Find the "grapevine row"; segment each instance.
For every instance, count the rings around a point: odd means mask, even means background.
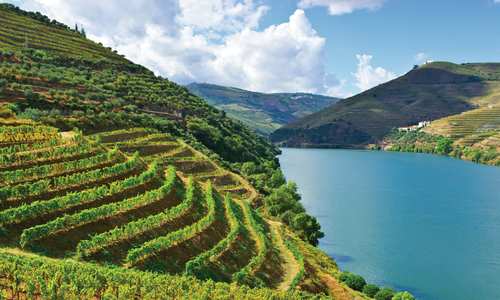
[[[197,299],[201,297],[209,299],[246,299],[250,300],[265,299],[291,299],[306,299],[307,296],[296,291],[287,293],[268,289],[252,289],[247,287],[199,280],[193,277],[151,273],[129,269],[113,268],[66,260],[57,261],[41,257],[26,257],[0,252],[0,274],[4,275],[0,287],[0,296],[3,292],[11,294],[12,298],[17,299]]]
[[[206,215],[198,221],[191,225],[170,233],[166,236],[158,237],[145,243],[139,247],[131,249],[128,253],[126,259],[127,265],[135,265],[140,262],[143,261],[151,256],[169,248],[176,244],[186,240],[195,235],[207,229],[216,219],[216,212],[220,205],[219,200],[215,197],[212,185],[208,183],[205,193],[205,198],[207,203],[208,211]]]
[[[79,205],[92,202],[140,185],[150,181],[158,175],[159,168],[157,164],[153,163],[148,169],[141,174],[118,181],[113,182],[110,184],[96,187],[79,192],[71,193],[45,201],[36,201],[32,203],[9,209],[0,212],[0,224],[13,224],[20,223],[26,220],[32,219],[49,213]],[[136,166],[133,161],[126,161],[128,162],[117,165],[113,168],[114,174],[119,174],[127,171]]]
[[[195,196],[195,185],[190,177],[187,185],[186,194],[182,202],[176,206],[158,214],[154,215],[128,223],[125,225],[97,235],[92,236],[92,238],[88,240],[84,240],[80,241],[77,247],[77,256],[83,258],[88,257],[120,241],[129,239],[142,233],[159,228],[166,224],[190,211],[198,200]]]
[[[124,162],[112,166],[80,173],[75,173],[70,175],[50,178],[51,179],[43,179],[38,181],[21,184],[13,186],[9,186],[0,188],[0,201],[4,200],[5,201],[36,196],[46,192],[68,187],[105,179],[114,175],[123,170],[131,170],[138,166],[139,156],[136,154]]]
[[[304,258],[303,254],[301,252],[298,248],[294,241],[289,237],[288,236],[287,237],[282,227],[281,234],[286,237],[284,240],[286,246],[292,253],[299,265],[299,271],[294,277],[289,287],[289,291],[295,288],[300,282],[303,278],[305,273]]]
[[[258,222],[254,212],[246,201],[243,205],[245,214],[250,224],[251,229],[249,230],[254,230],[257,236],[257,244],[258,252],[256,256],[253,256],[249,263],[243,268],[232,276],[232,280],[240,284],[247,284],[253,286],[264,286],[264,284],[257,278],[253,276],[257,269],[261,266],[265,259],[268,251],[268,240],[264,231],[264,227]]]
[[[96,221],[115,215],[162,200],[171,192],[176,180],[175,168],[169,168],[168,173],[163,185],[159,189],[148,191],[144,194],[133,197],[120,202],[112,203],[98,207],[84,210],[78,213],[61,217],[44,224],[25,229],[21,235],[20,243],[22,247],[26,247],[35,241],[59,231]]]
[[[45,126],[37,126],[21,125],[19,126],[0,126],[0,144],[3,144],[33,142],[51,139],[59,133],[56,128]]]
[[[196,276],[202,278],[208,273],[207,266],[208,262],[213,258],[219,255],[228,248],[230,244],[234,242],[238,236],[242,233],[243,225],[237,215],[234,206],[235,204],[227,194],[224,200],[226,213],[229,223],[231,229],[228,235],[223,239],[216,244],[213,248],[208,251],[206,251],[186,263],[185,272],[186,274]]]
[[[111,151],[86,158],[67,162],[36,166],[31,168],[0,172],[0,181],[6,184],[14,184],[23,181],[41,179],[41,178],[55,175],[65,173],[70,171],[84,169],[100,165],[106,162],[111,162],[116,161],[123,156],[116,148]]]
[[[19,152],[32,151],[45,148],[48,148],[60,145],[62,141],[60,137],[54,137],[50,139],[49,140],[36,143],[32,143],[16,144],[6,147],[0,148],[0,155],[9,155],[14,154]]]
[[[8,167],[13,165],[17,165],[28,162],[59,159],[62,159],[76,155],[81,155],[90,152],[95,149],[95,143],[87,143],[82,140],[74,144],[65,144],[58,146],[48,148],[41,151],[34,151],[22,152],[0,155],[0,166],[4,167]],[[9,147],[16,148],[17,145]],[[41,143],[42,145],[45,143]]]

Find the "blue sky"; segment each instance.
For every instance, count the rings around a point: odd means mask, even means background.
[[[147,66],[159,74],[182,84],[193,82],[207,82],[238,87],[263,92],[310,92],[347,97],[403,74],[414,65],[429,60],[443,60],[455,62],[471,62],[500,61],[500,0],[261,0],[140,0],[128,1],[126,6],[122,0],[10,0],[27,10],[37,10],[68,24],[77,23],[84,26],[89,37],[115,49],[132,60]]]
[[[429,59],[450,61],[459,63],[466,62],[500,62],[500,3],[495,4],[493,0],[387,0],[377,10],[357,10],[349,14],[331,16],[325,7],[317,6],[305,11],[313,27],[319,34],[327,39],[326,54],[328,58],[327,70],[347,79],[353,71],[356,61],[355,54],[366,53],[374,56],[373,62],[399,74],[406,72],[416,63],[415,56],[419,53],[426,53]],[[287,17],[297,8],[297,0],[272,0],[265,2],[272,8],[263,19],[262,25],[265,26],[286,21]]]

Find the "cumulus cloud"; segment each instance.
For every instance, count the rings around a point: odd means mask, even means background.
[[[374,67],[371,65],[371,61],[373,58],[373,56],[365,54],[355,55],[358,60],[357,72],[353,74],[356,79],[356,86],[362,91],[366,90],[396,78],[396,74],[393,73],[381,67]]]
[[[304,11],[299,9],[292,14],[287,22],[260,29],[259,24],[262,17],[269,8],[252,0],[141,0],[124,2],[120,0],[88,0],[84,1],[72,0],[24,0],[20,4],[24,9],[37,10],[70,25],[77,23],[83,25],[89,37],[115,49],[120,53],[137,63],[143,64],[159,74],[182,84],[193,82],[207,82],[238,87],[263,92],[285,92],[299,91],[328,94],[342,96],[343,83],[325,71],[326,58],[324,53],[325,41],[312,27]]]
[[[364,9],[373,10],[380,8],[386,0],[300,0],[299,5],[300,8],[307,8],[316,6],[320,6],[327,7],[330,15],[339,15],[351,13],[356,10],[360,10]],[[494,0],[499,2],[500,0]]]

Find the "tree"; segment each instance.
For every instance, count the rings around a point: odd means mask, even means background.
[[[410,293],[405,291],[406,292],[399,292],[394,295],[392,299],[393,300],[415,300],[415,298]]]
[[[340,277],[340,280],[345,283],[351,288],[358,291],[362,291],[366,285],[366,281],[365,280],[362,276],[348,272],[343,272]]]
[[[362,292],[368,296],[372,298],[375,296],[380,289],[379,287],[373,284],[368,284],[363,288]]]
[[[388,288],[383,288],[378,292],[376,293],[374,299],[379,300],[392,300],[393,295],[394,297],[394,292],[392,289]]]
[[[291,224],[292,228],[296,230],[301,238],[307,241],[312,245],[317,246],[320,238],[324,237],[324,233],[321,231],[321,227],[319,223],[315,217],[309,215],[304,212],[298,214],[292,219]],[[359,290],[363,289],[361,287]],[[357,278],[356,281],[360,278]],[[362,285],[366,284],[366,282]]]
[[[435,152],[439,154],[448,154],[453,150],[452,143],[453,145],[453,141],[451,139],[444,137],[440,137],[437,142],[435,149]]]

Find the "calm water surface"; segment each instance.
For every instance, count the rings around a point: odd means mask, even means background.
[[[343,150],[298,149],[282,149],[283,153],[279,158],[286,177],[298,184],[305,205],[309,212],[318,218],[326,235],[319,246],[337,260],[343,270],[349,270],[364,276],[368,281],[411,291],[420,299],[489,299],[493,300],[500,299],[500,168],[485,166],[433,155]]]

